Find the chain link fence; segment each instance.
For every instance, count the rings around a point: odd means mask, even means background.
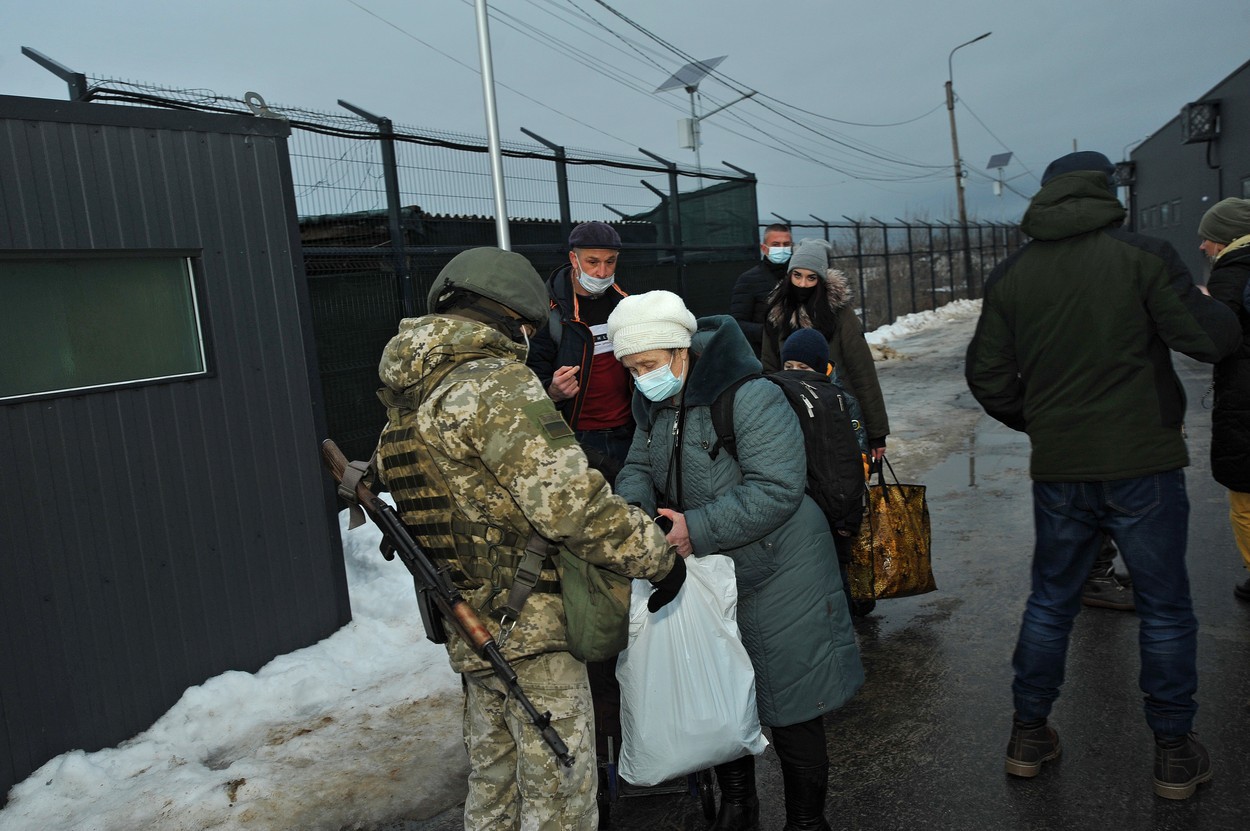
[[[329,430],[350,458],[368,458],[386,417],[376,397],[378,357],[402,317],[423,314],[429,285],[449,259],[466,248],[497,244],[488,146],[482,137],[404,126],[340,100],[344,114],[270,105],[251,92],[241,100],[204,90],[177,90],[113,79],[90,78],[79,98],[104,102],[283,118],[292,129],[288,147]],[[526,130],[533,142],[502,142],[512,250],[525,254],[544,275],[567,261],[566,237],[575,223],[590,220],[610,221],[622,236],[621,283],[632,293],[664,288],[680,294],[696,315],[727,313],[735,278],[758,261],[761,232],[754,175],[742,169],[691,168],[642,151],[646,160],[564,147]],[[955,299],[979,297],[990,268],[1024,242],[1017,226],[994,224],[954,225],[847,219],[846,223],[791,223],[795,238],[822,237],[832,244],[838,264],[848,276],[866,332],[905,314],[933,309]]]

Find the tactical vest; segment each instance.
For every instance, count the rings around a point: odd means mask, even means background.
[[[531,529],[528,536],[513,530],[468,519],[451,496],[452,492],[427,444],[421,438],[414,419],[422,399],[414,392],[399,393],[384,386],[377,395],[387,408],[388,422],[380,437],[376,466],[394,499],[399,514],[431,560],[444,569],[458,589],[473,591],[489,585],[490,589],[476,611],[489,618],[500,620],[505,629],[514,624],[531,592],[560,593],[561,587],[555,561],[558,549]],[[428,389],[436,389],[459,364],[450,364],[438,374]]]

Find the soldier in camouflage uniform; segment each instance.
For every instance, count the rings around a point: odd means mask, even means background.
[[[524,364],[528,336],[548,318],[548,295],[536,271],[523,256],[493,248],[478,248],[456,255],[439,275],[428,296],[429,316],[401,321],[399,332],[386,346],[379,368],[389,418],[378,447],[376,471],[394,496],[399,513],[433,561],[448,568],[455,584],[487,623],[537,709],[552,713],[552,723],[577,759],[572,769],[561,766],[490,669],[462,639],[451,633],[448,648],[452,667],[465,678],[464,737],[471,767],[465,829],[594,829],[597,825],[595,758],[591,703],[585,667],[567,651],[566,624],[556,564],[548,554],[524,605],[512,602],[513,579],[535,540],[552,541],[579,558],[656,584],[653,606],[676,595],[686,570],[651,517],[612,494],[601,474],[588,468],[584,454],[535,375]],[[502,609],[522,605],[515,619]]]

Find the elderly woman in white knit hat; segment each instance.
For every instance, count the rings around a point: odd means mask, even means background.
[[[1214,372],[1214,406],[1212,412],[1211,468],[1213,477],[1229,490],[1230,518],[1235,540],[1246,568],[1250,570],[1250,310],[1244,300],[1250,297],[1250,199],[1228,198],[1217,203],[1205,213],[1199,225],[1200,249],[1213,263],[1207,287],[1210,295],[1236,312],[1242,331],[1242,346],[1215,365]],[[1234,594],[1239,599],[1250,603],[1250,577],[1235,585]]]
[[[683,556],[726,555],[734,560],[739,599],[737,623],[756,672],[760,723],[770,727],[784,775],[787,831],[830,828],[824,817],[829,762],[822,718],[848,700],[863,683],[863,672],[838,571],[832,536],[821,509],[805,494],[806,462],[803,437],[796,416],[778,386],[758,376],[761,366],[733,317],[717,316],[697,321],[675,293],[655,291],[622,299],[608,320],[608,334],[617,357],[633,376],[637,389],[632,406],[638,430],[614,490],[625,499],[674,522],[668,538]],[[759,812],[753,757],[749,755],[715,768],[723,799],[713,829],[757,829]],[[721,445],[711,419],[711,406],[722,394],[731,395],[736,457]]]

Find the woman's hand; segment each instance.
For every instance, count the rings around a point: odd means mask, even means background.
[[[673,524],[672,529],[666,534],[666,539],[669,544],[674,546],[681,557],[687,557],[693,553],[693,548],[684,514],[665,508],[661,508],[656,512],[661,516],[669,518]]]

